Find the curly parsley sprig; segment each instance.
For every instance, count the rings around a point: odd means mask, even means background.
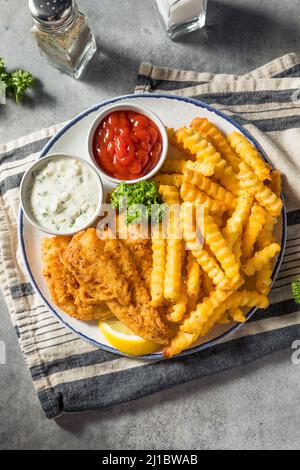
[[[23,99],[24,95],[28,88],[32,87],[34,80],[32,74],[26,71],[22,70],[18,70],[11,73],[8,73],[5,67],[5,63],[4,59],[0,57],[0,80],[4,83],[7,93],[15,99],[16,103],[21,103]]]
[[[125,218],[127,224],[134,223],[139,223],[143,221],[150,221],[152,217],[156,221],[161,221],[166,211],[166,207],[162,202],[160,194],[158,192],[156,185],[154,181],[142,181],[132,184],[123,182],[117,185],[111,195],[111,204],[122,213],[126,209]]]
[[[300,277],[291,283],[292,291],[294,298],[295,302],[298,304],[300,304]]]

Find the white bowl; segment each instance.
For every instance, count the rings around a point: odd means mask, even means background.
[[[118,104],[107,107],[99,113],[93,122],[89,130],[87,138],[88,153],[91,161],[102,177],[114,183],[127,182],[131,184],[143,180],[149,179],[157,173],[163,164],[166,158],[168,149],[168,137],[166,129],[162,121],[155,113],[143,106],[136,105],[126,102],[121,104]],[[115,111],[133,111],[144,115],[153,121],[159,129],[162,139],[162,150],[160,158],[157,164],[150,172],[143,176],[132,180],[123,180],[113,177],[105,172],[99,165],[94,156],[93,147],[93,141],[96,130],[99,125],[107,115]]]
[[[100,212],[103,199],[103,188],[101,179],[98,172],[95,169],[88,161],[80,157],[71,154],[61,153],[55,153],[39,159],[26,171],[22,179],[20,187],[20,203],[26,217],[31,224],[38,229],[46,233],[53,235],[72,235],[91,226],[96,220]],[[58,158],[69,158],[77,160],[93,174],[96,180],[98,189],[98,203],[94,213],[90,220],[85,224],[74,230],[63,232],[50,229],[41,225],[34,217],[32,213],[28,199],[29,186],[32,179],[32,172],[41,170],[48,162]]]

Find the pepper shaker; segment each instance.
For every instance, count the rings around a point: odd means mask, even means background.
[[[31,30],[41,54],[47,61],[52,66],[78,79],[88,63],[97,49],[95,38],[88,25],[84,14],[80,12],[74,0],[29,0],[29,9],[34,21],[34,25]]]

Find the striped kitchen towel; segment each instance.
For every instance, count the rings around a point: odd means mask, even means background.
[[[166,69],[147,64],[141,65],[136,92],[163,92],[196,98],[213,105],[236,120],[254,135],[274,164],[284,175],[284,189],[287,199],[288,221],[288,243],[281,270],[272,291],[270,308],[265,312],[258,311],[242,329],[216,346],[183,358],[166,361],[140,360],[120,357],[101,350],[85,342],[63,327],[46,308],[32,288],[22,268],[17,243],[17,218],[19,206],[19,186],[23,173],[49,139],[61,126],[52,127],[0,146],[0,248],[1,252],[0,281],[24,356],[44,411],[48,418],[57,418],[61,413],[95,410],[138,398],[187,381],[241,365],[274,351],[292,346],[293,341],[300,338],[300,312],[291,295],[290,283],[300,272],[300,187],[299,183],[300,161],[300,58],[293,54],[288,54],[244,76],[228,75],[218,75]]]

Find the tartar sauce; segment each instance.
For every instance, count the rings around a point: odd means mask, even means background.
[[[97,207],[99,199],[99,190],[95,175],[89,168],[74,158],[61,156],[50,161],[41,170],[32,172],[32,183],[29,187],[29,201],[32,214],[36,221],[43,227],[61,233],[73,232],[79,230],[91,220]]]

